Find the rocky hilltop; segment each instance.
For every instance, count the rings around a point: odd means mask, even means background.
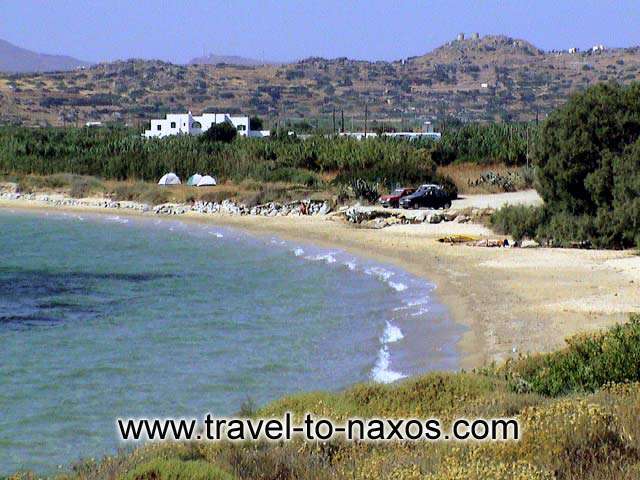
[[[626,83],[640,79],[640,49],[636,47],[570,53],[566,51],[544,52],[527,41],[499,35],[454,40],[424,55],[390,62],[315,58],[279,65],[255,65],[203,64],[183,66],[158,61],[130,60],[99,64],[87,69],[64,72],[33,74],[4,74],[0,76],[0,122],[33,125],[82,124],[87,121],[119,121],[136,125],[169,111],[212,111],[243,112],[262,116],[271,124],[285,119],[304,118],[330,125],[334,110],[343,110],[347,121],[362,119],[367,104],[370,120],[381,120],[405,127],[425,119],[455,118],[464,121],[522,120],[540,117],[565,102],[570,94],[595,83],[612,81]]]

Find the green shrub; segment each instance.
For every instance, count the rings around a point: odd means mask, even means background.
[[[375,202],[379,198],[380,184],[377,182],[368,181],[361,178],[352,180],[350,186],[356,199],[364,200],[371,203]]]
[[[217,142],[230,143],[235,139],[237,135],[237,131],[235,127],[229,122],[224,122],[212,125],[200,137],[201,141],[206,142]]]
[[[509,234],[516,240],[520,241],[524,238],[536,239],[538,230],[544,218],[544,212],[542,207],[506,205],[495,212],[490,218],[490,223],[493,229],[502,234]]]
[[[438,175],[435,179],[435,183],[441,185],[447,194],[450,199],[453,200],[458,198],[458,187],[450,176],[446,175]]]
[[[205,134],[199,137],[183,135],[157,139],[143,139],[135,130],[126,128],[110,129],[45,128],[37,130],[19,127],[0,127],[0,173],[12,175],[52,175],[62,173],[94,176],[110,180],[135,180],[156,181],[170,170],[184,179],[196,172],[213,174],[221,183],[228,179],[240,182],[251,178],[259,182],[283,181],[318,187],[324,174],[335,176],[337,185],[348,185],[353,179],[360,178],[379,183],[384,179],[391,185],[399,184],[416,185],[433,181],[436,167],[431,157],[432,145],[388,139],[372,139],[362,142],[348,138],[333,138],[315,137],[302,141],[288,136],[266,139],[256,139],[237,137],[232,142],[212,141]]]
[[[201,460],[155,459],[146,463],[140,465],[131,470],[124,478],[127,480],[232,480],[233,476],[223,471],[213,464]]]
[[[532,124],[520,123],[503,123],[485,124],[474,123],[457,126],[448,126],[444,129],[440,142],[432,142],[433,157],[438,165],[445,165],[455,162],[469,162],[483,164],[503,163],[507,165],[522,165],[526,163],[529,151],[538,139],[539,128]]]
[[[506,369],[512,376],[514,386],[521,381],[525,382],[533,392],[549,396],[555,396],[582,391],[593,392],[609,383],[640,382],[640,315],[632,315],[628,323],[615,326],[604,333],[577,336],[567,340],[568,346],[563,350],[550,354],[525,358],[508,365]]]
[[[112,197],[116,200],[135,201],[155,205],[169,202],[171,195],[170,190],[166,187],[161,187],[154,184],[150,184],[143,182],[139,182],[132,184],[120,184],[116,186],[112,193]]]
[[[104,188],[103,184],[97,179],[93,177],[85,176],[79,176],[72,179],[71,184],[70,192],[69,193],[71,197],[78,198],[82,198],[87,196],[91,193],[98,191],[102,191]]]

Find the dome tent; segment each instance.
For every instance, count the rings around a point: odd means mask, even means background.
[[[203,177],[199,174],[197,173],[188,178],[187,185],[193,186],[197,186],[200,181],[202,178]]]
[[[158,183],[158,185],[174,185],[181,184],[181,182],[179,178],[176,174],[171,172],[166,174],[162,176]]]
[[[217,184],[215,179],[208,175],[206,175],[201,178],[197,184],[198,187],[205,186],[214,186]]]

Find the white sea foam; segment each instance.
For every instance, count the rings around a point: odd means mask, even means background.
[[[223,238],[223,234],[222,234],[218,232],[209,232],[209,234],[213,235],[217,238]]]
[[[407,285],[403,284],[404,283],[398,282],[388,281],[388,285],[395,290],[399,292],[401,292],[407,289],[408,288]]]
[[[394,272],[385,269],[381,267],[370,267],[365,270],[365,274],[375,276],[384,281],[388,281],[394,274]]]
[[[356,262],[354,261],[346,261],[345,263],[344,261],[344,266],[345,266],[351,271],[355,271],[356,267]]]
[[[107,219],[109,221],[124,224],[129,223],[129,219],[123,218],[120,217],[120,216],[114,215],[116,216],[108,216]]]
[[[335,257],[331,254],[316,254],[318,255],[304,257],[306,258],[304,259],[315,261],[323,261],[329,264],[335,263],[336,261]]]
[[[371,373],[373,380],[379,383],[390,383],[406,377],[406,375],[394,371],[389,368],[390,364],[390,355],[387,346],[385,345],[379,350],[377,359]]]
[[[294,255],[297,257],[302,256],[304,254],[304,250],[301,248],[297,248],[293,250]]]
[[[385,329],[381,338],[382,344],[393,343],[401,340],[405,337],[400,328],[393,324],[388,321],[386,321]]]

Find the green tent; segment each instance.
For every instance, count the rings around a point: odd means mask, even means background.
[[[197,173],[188,178],[187,185],[193,186],[197,186],[202,177],[200,174]]]

